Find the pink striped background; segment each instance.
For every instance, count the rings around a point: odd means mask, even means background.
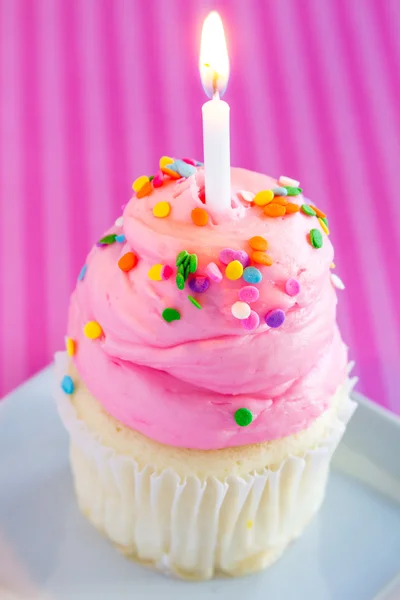
[[[399,196],[400,159],[400,1],[393,0],[0,0],[0,393],[7,391],[50,361],[53,351],[62,346],[68,298],[90,245],[120,213],[120,207],[130,195],[130,184],[136,176],[154,171],[161,154],[202,158],[201,106],[205,99],[197,69],[200,30],[203,18],[214,7],[220,11],[226,27],[232,70],[226,97],[232,108],[232,163],[275,175],[286,174],[300,179],[307,194],[328,211],[336,250],[337,271],[348,287],[340,296],[339,318],[357,366],[361,389],[380,403],[400,413],[399,385],[400,351],[399,267],[400,263],[400,203]]]

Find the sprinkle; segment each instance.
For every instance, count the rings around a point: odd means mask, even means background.
[[[262,281],[262,274],[261,272],[258,268],[254,267],[246,267],[248,268],[244,269],[243,275],[243,279],[248,283],[258,283]]]
[[[149,182],[149,177],[147,176],[143,176],[139,177],[133,182],[132,187],[133,191],[137,193],[145,184]]]
[[[323,231],[329,236],[330,232],[329,229],[322,218],[319,217],[318,220],[320,224]]]
[[[162,277],[161,273],[163,268],[163,264],[156,264],[151,267],[148,272],[148,276],[150,280],[155,281],[161,281]]]
[[[237,260],[232,260],[227,266],[225,272],[226,277],[230,280],[236,280],[238,279],[242,276],[243,272],[243,265]]]
[[[197,167],[202,167],[204,166],[204,162],[198,161],[196,159],[195,163]]]
[[[259,297],[259,289],[254,286],[245,286],[239,290],[239,299],[244,302],[249,303],[251,303],[257,301]]]
[[[330,267],[332,269],[334,269],[336,266],[334,262],[331,262]]]
[[[255,194],[249,191],[243,190],[241,190],[237,192],[237,195],[244,201],[250,203],[252,203],[254,199],[255,195]]]
[[[178,288],[178,289],[183,290],[185,285],[185,276],[178,272],[176,276],[176,284]]]
[[[195,166],[196,166],[196,161],[194,159],[190,158],[183,158],[182,161],[190,165]]]
[[[252,310],[248,318],[243,320],[241,320],[241,324],[244,329],[249,330],[254,330],[258,328],[260,321],[259,315],[254,311]]]
[[[61,382],[61,387],[64,392],[69,395],[73,393],[75,388],[74,383],[72,379],[69,375],[65,375],[67,376],[64,376]]]
[[[287,192],[286,188],[279,186],[277,186],[272,188],[272,192],[274,193],[274,196],[287,196]]]
[[[270,203],[272,204],[267,205],[264,210],[264,214],[267,216],[274,217],[280,217],[285,215],[286,211],[285,207],[275,203]]]
[[[268,204],[272,201],[274,197],[274,193],[270,190],[264,190],[258,193],[257,193],[255,197],[254,198],[254,203],[258,206],[264,206]]]
[[[125,217],[121,216],[117,218],[115,222],[115,226],[118,227],[122,227],[124,223],[124,218]]]
[[[296,196],[302,193],[302,188],[297,187],[285,186],[284,186],[287,191],[287,195],[290,196]]]
[[[154,175],[150,175],[149,177],[149,181],[152,182],[153,181],[155,176]]]
[[[233,261],[234,260],[234,256],[236,251],[230,248],[225,248],[219,253],[219,258],[222,263],[226,265]]]
[[[166,156],[162,156],[159,162],[159,164],[160,168],[163,173],[168,175],[174,179],[179,179],[180,175],[175,171],[168,167],[174,163],[174,159],[170,157]]]
[[[274,263],[272,257],[263,252],[259,251],[256,251],[252,253],[251,258],[256,264],[261,264],[266,266],[270,266]]]
[[[285,289],[286,293],[290,296],[296,296],[300,291],[300,284],[296,279],[292,278],[289,278],[285,283]]]
[[[232,305],[231,310],[233,316],[237,319],[242,320],[246,319],[250,316],[251,310],[250,305],[245,302],[241,301],[237,301]]]
[[[186,281],[189,275],[190,271],[190,261],[187,261],[184,265],[184,277],[185,281]]]
[[[123,234],[119,234],[121,235],[117,235],[115,239],[116,242],[123,243],[126,241],[126,236]]]
[[[191,215],[192,220],[194,224],[200,227],[203,226],[207,225],[209,217],[207,211],[201,208],[196,208],[192,210]]]
[[[289,177],[285,176],[280,176],[278,182],[280,186],[287,187],[291,187],[298,188],[300,184],[300,182]]]
[[[168,169],[176,172],[181,177],[187,178],[195,174],[197,170],[195,166],[189,164],[177,158],[173,163],[168,165]]]
[[[248,266],[250,262],[250,259],[248,253],[243,250],[234,251],[233,260],[236,260],[240,262],[244,268]]]
[[[162,316],[165,321],[169,323],[176,320],[180,320],[181,316],[179,312],[175,309],[171,308],[167,308],[163,310]]]
[[[164,218],[168,216],[170,212],[171,208],[169,203],[165,201],[161,201],[161,202],[156,203],[154,207],[153,208],[153,215],[159,218]]]
[[[90,321],[85,324],[84,329],[84,334],[87,338],[91,339],[95,339],[99,338],[102,334],[103,332],[101,327],[98,322],[94,321]]]
[[[84,264],[82,267],[80,272],[78,276],[78,281],[82,281],[84,278],[86,274],[87,270],[87,264]]]
[[[189,254],[186,250],[182,250],[177,256],[176,261],[176,265],[177,267],[185,261],[188,256],[189,258]]]
[[[71,338],[70,337],[66,337],[65,341],[66,349],[68,356],[74,356],[76,352],[76,345],[75,341]]]
[[[210,262],[207,266],[206,268],[206,272],[210,279],[215,282],[218,283],[222,281],[223,277],[223,276],[219,268],[214,262]]]
[[[310,205],[311,207],[315,212],[318,217],[322,218],[326,218],[326,214],[313,205]]]
[[[197,276],[189,280],[189,288],[195,293],[202,293],[206,291],[209,287],[209,280],[207,277],[203,276]]]
[[[153,190],[153,187],[151,182],[149,181],[147,181],[140,189],[137,193],[136,191],[136,198],[139,199],[151,194]]]
[[[202,307],[200,303],[193,297],[189,295],[188,298],[191,303],[198,309],[202,309]]]
[[[121,257],[118,262],[118,266],[122,271],[127,272],[128,272],[133,269],[136,265],[138,261],[138,259],[134,252],[128,252]]]
[[[173,270],[171,266],[167,265],[163,265],[161,272],[161,276],[162,280],[168,280],[171,276],[173,274]]]
[[[327,217],[319,217],[325,224],[329,229],[329,225]]]
[[[191,254],[190,256],[189,269],[190,273],[195,273],[197,269],[198,265],[198,258],[196,254]]]
[[[310,216],[316,216],[316,212],[315,211],[312,207],[307,204],[304,204],[301,206],[301,210],[305,215]]]
[[[178,269],[178,273],[182,274],[184,277],[185,271],[185,263],[181,263],[183,264],[179,265]]]
[[[317,229],[312,229],[310,232],[310,241],[311,245],[315,248],[321,248],[323,244],[323,240],[321,232]]]
[[[262,251],[266,251],[268,247],[268,243],[266,239],[264,237],[260,236],[254,236],[249,240],[249,244],[250,246],[253,250]]]
[[[236,422],[239,426],[244,427],[248,426],[253,420],[253,416],[250,410],[246,408],[240,408],[235,412],[234,417]]]
[[[296,213],[300,211],[300,206],[294,203],[289,203],[285,206],[286,210],[286,214],[291,214]]]
[[[345,286],[343,282],[340,278],[339,276],[334,273],[331,273],[331,281],[334,287],[340,290],[344,290],[345,288]]]
[[[280,327],[283,323],[285,319],[285,314],[283,310],[279,309],[275,309],[270,311],[265,315],[265,321],[268,326],[272,328],[276,328]]]
[[[102,246],[104,245],[108,245],[113,244],[116,240],[117,235],[115,234],[110,234],[105,236],[98,241],[98,244]]]
[[[253,522],[252,520],[248,520],[246,524],[247,529],[251,529],[253,526]]]
[[[288,203],[288,201],[286,197],[274,197],[274,204],[277,204],[282,206],[286,206]]]

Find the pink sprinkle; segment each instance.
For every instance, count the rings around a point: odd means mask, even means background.
[[[164,175],[162,171],[160,170],[159,170],[154,177],[152,181],[153,187],[155,188],[160,187],[163,185],[164,179]]]
[[[246,286],[242,288],[241,288],[239,292],[239,299],[242,301],[247,303],[251,303],[257,301],[259,297],[259,290],[254,286]]]
[[[188,158],[183,158],[182,161],[190,165],[195,166],[196,166],[196,161],[194,159]]]
[[[241,323],[244,329],[249,330],[253,330],[257,328],[258,328],[260,321],[259,315],[254,311],[252,311],[247,319],[241,320]]]
[[[226,248],[220,251],[219,257],[221,262],[226,265],[233,261],[235,258],[236,251],[230,248]]]
[[[233,260],[238,260],[243,266],[245,269],[250,263],[250,259],[248,253],[243,250],[239,250],[234,253]]]
[[[286,293],[290,296],[296,296],[300,291],[300,285],[299,283],[296,279],[292,278],[286,281],[285,285],[285,289]]]
[[[161,278],[164,280],[168,280],[171,276],[173,272],[173,269],[168,265],[164,265],[161,271]]]
[[[213,281],[218,283],[222,281],[223,277],[223,276],[219,268],[214,262],[210,262],[207,266],[206,268],[206,272],[210,279]]]

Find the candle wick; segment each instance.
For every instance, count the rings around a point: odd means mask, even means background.
[[[220,98],[218,87],[218,73],[215,71],[213,71],[212,85],[213,89],[213,99],[217,100],[221,99]]]

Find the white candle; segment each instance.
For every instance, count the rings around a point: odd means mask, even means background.
[[[204,22],[202,33],[199,65],[202,83],[206,93],[213,98],[202,106],[205,180],[205,193],[206,203],[213,211],[224,212],[230,209],[231,202],[230,167],[230,135],[229,118],[230,108],[228,104],[220,99],[226,88],[229,76],[229,61],[222,22],[217,12],[211,12]]]

